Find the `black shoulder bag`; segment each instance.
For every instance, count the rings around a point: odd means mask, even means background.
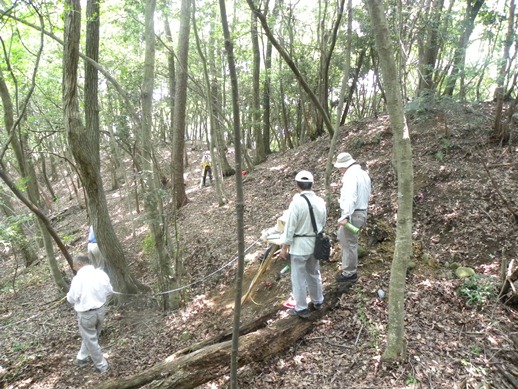
[[[324,234],[323,231],[319,232],[317,231],[317,227],[315,219],[312,205],[308,199],[305,195],[300,195],[305,199],[308,204],[311,220],[315,235],[316,238],[315,243],[314,252],[313,254],[316,259],[322,261],[328,261],[330,256],[331,243],[329,237]]]

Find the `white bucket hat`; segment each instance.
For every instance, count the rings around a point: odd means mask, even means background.
[[[337,168],[347,168],[349,167],[356,162],[349,153],[343,152],[345,153],[340,153],[337,157],[335,164],[334,162],[334,167]]]
[[[308,171],[303,170],[298,173],[295,178],[295,181],[300,182],[306,182],[313,183],[313,174]]]

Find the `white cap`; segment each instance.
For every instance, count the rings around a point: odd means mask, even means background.
[[[300,182],[306,182],[313,183],[313,175],[308,171],[303,170],[298,173],[295,178],[295,181]]]

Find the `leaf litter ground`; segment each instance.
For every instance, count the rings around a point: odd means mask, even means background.
[[[450,133],[446,135],[433,116],[409,120],[414,154],[414,267],[407,275],[405,307],[405,337],[408,351],[404,362],[388,366],[380,361],[386,343],[388,290],[394,243],[397,185],[392,159],[392,134],[387,117],[350,124],[339,142],[338,151],[349,151],[359,162],[366,162],[374,184],[368,225],[361,237],[363,252],[359,280],[302,340],[281,354],[239,370],[239,388],[450,388],[513,387],[501,374],[502,370],[518,379],[518,345],[512,342],[518,331],[516,310],[491,299],[481,305],[469,305],[458,295],[462,282],[453,275],[452,262],[468,266],[497,283],[502,259],[517,258],[516,226],[500,195],[517,208],[518,178],[516,152],[488,144],[491,120],[489,104],[474,108],[453,105],[446,113]],[[190,203],[179,211],[178,224],[186,271],[185,282],[194,284],[184,291],[185,306],[174,312],[160,312],[156,295],[134,298],[132,304],[110,308],[100,343],[110,362],[110,371],[101,377],[90,368],[76,368],[73,363],[79,344],[75,313],[57,292],[44,260],[30,269],[22,269],[13,256],[3,256],[0,271],[0,384],[7,388],[87,388],[109,379],[128,376],[155,365],[175,351],[232,328],[237,247],[235,213],[234,178],[225,178],[225,189],[232,201],[219,208],[213,187],[199,188],[201,149],[191,149],[186,175]],[[273,227],[294,194],[294,176],[302,168],[315,174],[315,190],[322,195],[329,140],[325,137],[281,154],[276,154],[244,176],[246,269],[245,292],[260,263],[258,259],[269,247],[259,239],[263,230]],[[144,282],[153,285],[153,267],[141,248],[146,234],[144,215],[130,216],[126,201],[118,190],[107,192],[111,216],[133,272]],[[279,307],[279,317],[283,316],[281,304],[290,296],[289,275],[276,280],[277,273],[288,263],[277,258],[260,281],[252,300],[243,305],[242,323],[253,320],[273,307]],[[52,220],[61,237],[67,236],[71,253],[86,251],[87,216],[77,203],[61,200],[52,213]],[[322,266],[324,286],[331,289],[339,265],[340,251],[336,244],[333,261]],[[227,373],[201,388],[228,388]],[[333,235],[338,205],[330,203],[328,232]],[[500,187],[496,190],[483,167],[484,162]],[[335,170],[331,181],[338,184],[341,178]],[[62,270],[71,278],[65,263]],[[340,189],[334,184],[335,199]],[[387,295],[380,299],[379,289]]]

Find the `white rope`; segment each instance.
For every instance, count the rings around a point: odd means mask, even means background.
[[[151,295],[154,296],[158,296],[172,293],[180,291],[202,282],[216,274],[232,264],[238,259],[239,255],[238,255],[221,267],[213,272],[191,283],[178,288],[158,293]],[[261,239],[260,237],[248,247],[245,249],[244,253],[248,252],[251,248],[255,246]],[[139,295],[137,294],[127,294],[119,292],[114,291],[113,294],[124,295]]]

